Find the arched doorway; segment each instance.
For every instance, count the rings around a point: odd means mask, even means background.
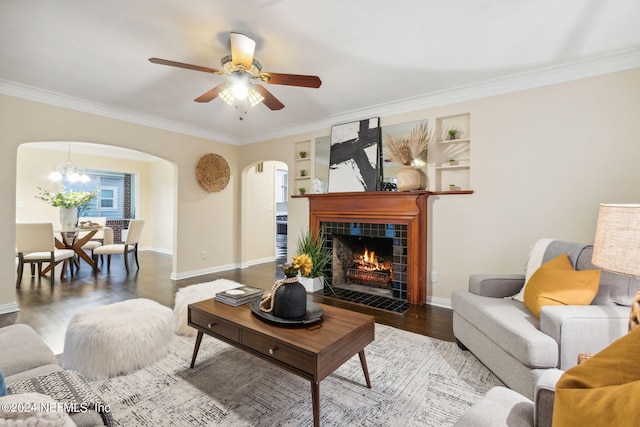
[[[242,265],[248,266],[287,258],[287,226],[288,204],[288,167],[286,163],[280,161],[267,160],[251,164],[244,169],[242,175],[242,199],[243,203],[242,212],[242,234],[243,238],[242,251]]]
[[[65,142],[42,142],[21,144],[18,148],[16,163],[16,222],[51,222],[55,224],[59,222],[58,209],[50,206],[35,197],[39,192],[38,187],[57,190],[59,185],[49,180],[49,173],[60,164],[66,164],[69,157],[73,163],[74,167],[113,176],[126,174],[135,176],[135,182],[130,191],[127,208],[133,217],[145,219],[144,241],[146,247],[161,253],[173,254],[175,232],[167,232],[175,228],[175,208],[167,210],[167,206],[175,206],[175,166],[166,160],[137,151],[99,144],[63,141]]]

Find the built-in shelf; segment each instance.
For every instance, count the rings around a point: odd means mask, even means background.
[[[294,188],[292,190],[292,194],[300,194],[300,189],[303,187],[307,194],[312,191],[312,180],[314,163],[312,160],[312,145],[310,140],[294,143],[294,164],[293,177],[295,184]],[[306,153],[304,157],[300,156],[303,151]],[[302,173],[303,169],[306,173],[303,177]]]
[[[471,168],[471,150],[470,113],[460,114],[436,118],[436,143],[433,149],[435,165],[434,169],[435,181],[433,187],[435,194],[471,194],[470,172]],[[450,139],[449,132],[452,128],[458,131],[456,139]],[[451,185],[462,190],[446,191]],[[449,163],[454,160],[454,164]]]

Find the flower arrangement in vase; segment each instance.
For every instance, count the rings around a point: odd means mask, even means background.
[[[72,228],[76,226],[78,219],[78,210],[85,207],[97,194],[97,191],[65,191],[63,186],[57,193],[52,193],[48,190],[38,186],[39,194],[34,197],[51,205],[51,206],[60,208],[60,224],[66,229]]]
[[[71,208],[76,208],[84,206],[90,202],[97,194],[97,191],[89,192],[91,191],[65,191],[63,186],[57,193],[52,193],[48,190],[38,186],[39,194],[34,197],[45,202],[54,207]]]

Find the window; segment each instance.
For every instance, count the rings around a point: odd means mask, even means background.
[[[101,186],[100,188],[98,204],[100,211],[107,210],[118,210],[118,188],[114,186]]]
[[[65,186],[65,190],[92,191],[98,191],[98,195],[85,207],[81,208],[79,216],[104,217],[111,219],[129,219],[135,217],[135,183],[136,175],[132,174],[102,171],[86,171],[91,180],[87,183],[79,183],[69,184]]]

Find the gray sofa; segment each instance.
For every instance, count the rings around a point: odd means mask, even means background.
[[[455,427],[551,427],[552,423],[555,392],[555,384],[564,372],[557,369],[549,369],[542,374],[535,386],[534,399],[529,399],[510,389],[503,387],[495,387],[489,390],[482,399],[470,409],[456,422]]]
[[[639,285],[638,279],[609,272],[602,271],[598,293],[590,306],[547,306],[542,308],[539,319],[535,317],[523,303],[513,298],[525,284],[525,274],[513,274],[499,275],[493,274],[471,275],[468,289],[452,292],[453,324],[454,334],[460,346],[471,351],[510,388],[530,399],[534,397],[534,385],[545,371],[556,368],[563,370],[575,365],[579,353],[596,353],[627,332],[630,306]],[[565,252],[576,270],[597,269],[591,264],[592,246],[582,244],[553,240],[545,246],[541,264]],[[534,269],[530,262],[527,268]]]
[[[46,376],[55,372],[63,371],[52,351],[31,327],[23,324],[17,324],[0,328],[0,369],[5,379],[6,384],[10,392],[12,387],[17,387],[36,377]],[[105,425],[103,418],[95,411],[89,410],[70,414],[71,420],[78,426],[101,426]],[[7,395],[4,399],[11,398]]]

